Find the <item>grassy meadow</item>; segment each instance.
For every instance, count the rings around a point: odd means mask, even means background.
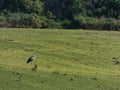
[[[120,32],[114,31],[99,31],[79,30],[62,30],[43,29],[39,29],[7,28],[0,28],[0,90],[120,90]],[[35,59],[32,63],[26,64],[27,58],[28,60],[29,56],[33,55],[35,53],[37,54]],[[31,68],[34,68],[34,63],[38,66],[34,72]]]

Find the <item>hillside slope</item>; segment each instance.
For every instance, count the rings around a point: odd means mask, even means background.
[[[45,30],[39,29],[19,29],[1,28],[0,31],[0,90],[120,90],[120,32],[110,31],[111,32],[106,31],[72,30],[53,30],[43,29]],[[26,64],[26,62],[29,56],[30,56],[35,53],[37,53],[37,55],[35,59],[32,63],[28,64]],[[34,63],[38,66],[35,72],[31,69],[34,68]]]

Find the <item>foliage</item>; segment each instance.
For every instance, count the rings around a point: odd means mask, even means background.
[[[72,16],[71,9],[72,11],[71,7],[73,0],[44,0],[45,4],[45,9],[46,11],[50,11],[58,18],[62,19],[67,18],[71,18]]]
[[[97,18],[104,17],[102,16],[109,18],[107,17],[114,18],[118,18],[120,11],[120,0],[45,0],[45,7],[46,5],[45,9],[50,11],[59,18],[68,18],[72,17],[71,18],[75,15],[81,14],[86,15],[92,17],[99,17]]]
[[[116,20],[112,18],[103,18],[97,19],[99,18],[86,17],[81,15],[77,15],[77,17],[76,15],[73,21],[70,26],[72,27],[70,28],[76,28],[91,29],[99,29],[102,30],[100,29],[105,30],[120,30],[120,20]]]
[[[74,13],[79,14],[80,12],[84,14],[84,13],[89,16],[94,17],[99,17],[99,18],[104,16],[105,17],[117,18],[119,16],[120,10],[119,11],[120,5],[119,6],[120,2],[119,0],[105,0],[107,1],[103,0],[84,0],[86,1],[82,0],[75,0],[76,5],[77,4],[75,8],[73,9],[78,11]]]
[[[38,15],[32,13],[32,14],[16,13],[12,14],[10,14],[8,19],[7,17],[7,19],[8,23],[12,23],[11,24],[15,26],[13,27],[41,27],[40,24],[41,26],[41,22]]]
[[[2,6],[3,11],[5,9],[6,9],[12,12],[19,12],[30,13],[33,12],[31,13],[41,14],[43,10],[42,4],[43,3],[39,1],[41,0],[33,0],[35,1],[31,0],[5,0],[3,5]]]
[[[6,17],[4,16],[0,16],[0,22],[5,22],[6,21]]]
[[[42,24],[42,28],[61,28],[61,27],[60,23],[57,22],[52,19],[44,19],[44,22]]]
[[[0,17],[6,17],[2,19],[2,22],[6,22],[6,27],[8,23],[12,25],[12,26],[16,26],[15,23],[22,27],[29,27],[48,28],[75,28],[94,29],[99,29],[116,30],[120,30],[120,0],[1,0],[0,3]],[[16,16],[16,20],[15,18]]]

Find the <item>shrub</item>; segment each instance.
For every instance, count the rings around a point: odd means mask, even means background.
[[[35,14],[29,14],[19,13],[15,13],[10,15],[9,16],[7,19],[8,23],[11,23],[13,26],[18,27],[16,26],[23,27],[41,27],[41,22],[39,16]]]
[[[8,23],[12,24],[11,25],[11,27],[26,27],[41,28],[61,28],[61,27],[60,23],[55,21],[56,20],[45,18],[47,17],[39,16],[38,15],[33,13],[29,14],[21,13],[13,13],[11,14],[6,18]]]
[[[70,28],[74,28],[78,29],[76,28],[90,29],[95,29],[110,30],[120,30],[120,20],[117,20],[113,18],[105,18],[97,19],[99,18],[86,17],[79,15],[77,16],[75,16],[73,22],[71,24],[72,27]]]
[[[68,29],[72,29],[71,28],[70,24],[71,26],[71,20],[62,20],[58,22],[60,23],[62,28]]]
[[[13,13],[17,12],[30,13],[28,14],[32,13],[30,12],[35,13],[40,15],[43,11],[43,5],[41,1],[39,0],[5,0],[3,4],[3,5],[2,9],[6,9]]]
[[[5,16],[0,16],[0,22],[6,22],[6,20],[7,20]]]
[[[62,28],[59,22],[56,22],[56,21],[52,19],[46,19],[48,18],[44,19],[42,23],[42,27],[40,28]]]

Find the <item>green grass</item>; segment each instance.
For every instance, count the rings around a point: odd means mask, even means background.
[[[39,29],[21,29],[5,28],[1,28],[0,31],[0,90],[120,90],[120,64],[116,64],[112,61],[119,61],[120,63],[120,32],[112,31],[100,31],[78,30],[53,30],[43,29],[45,30]],[[30,64],[26,64],[26,59],[34,53],[37,53],[36,59]],[[35,64],[39,65],[36,71],[31,71]]]

